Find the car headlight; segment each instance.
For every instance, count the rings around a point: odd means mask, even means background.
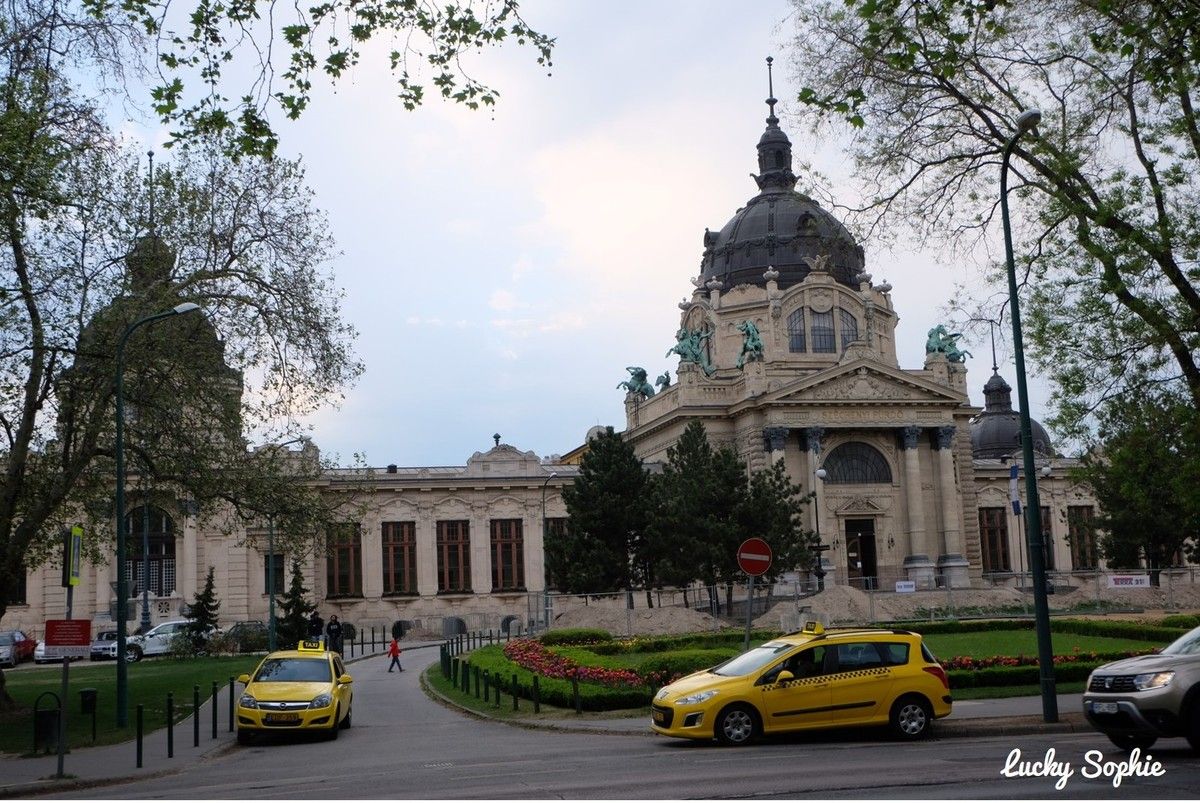
[[[248,709],[257,709],[258,707],[256,698],[248,694],[243,694],[239,701],[239,706]]]
[[[311,709],[316,709],[328,707],[332,704],[332,696],[328,693],[322,693],[311,700],[309,707]]]
[[[1134,687],[1139,690],[1146,690],[1164,687],[1173,680],[1175,674],[1174,670],[1154,673],[1147,673],[1136,675],[1133,680]]]
[[[691,705],[701,703],[710,699],[719,693],[718,690],[708,690],[683,697],[675,701],[675,705]]]
[[[668,691],[667,687],[664,687],[658,691],[654,698],[656,701],[664,699],[668,695]]]
[[[0,647],[0,657],[7,658],[11,656],[12,652],[12,648],[8,646]]]

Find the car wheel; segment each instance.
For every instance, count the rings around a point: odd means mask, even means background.
[[[142,650],[136,646],[127,646],[126,653],[126,663],[134,663],[140,661],[143,656]]]
[[[351,728],[352,724],[352,706],[345,717],[340,724],[341,729],[347,729]]]
[[[747,744],[754,740],[758,734],[758,723],[755,711],[752,707],[742,704],[734,704],[723,710],[718,716],[715,727],[715,736],[720,743],[731,746],[739,746]]]
[[[928,702],[922,698],[910,695],[900,698],[892,707],[889,717],[889,724],[893,733],[900,738],[908,740],[920,739],[927,734],[932,720],[932,713]]]
[[[1124,734],[1108,734],[1108,737],[1113,744],[1123,751],[1129,752],[1134,749],[1147,750],[1156,743],[1158,737],[1150,736],[1144,736]]]
[[[250,745],[253,739],[253,735],[250,731],[240,728],[237,731],[237,743],[240,745]]]

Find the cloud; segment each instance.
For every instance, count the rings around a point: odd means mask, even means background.
[[[502,289],[496,289],[492,294],[488,302],[488,306],[492,309],[501,312],[510,312],[522,307],[526,306],[518,301],[514,293],[510,291]]]

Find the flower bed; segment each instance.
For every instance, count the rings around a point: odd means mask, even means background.
[[[517,639],[507,643],[503,649],[504,655],[510,660],[527,670],[546,677],[562,679],[576,679],[608,686],[641,687],[648,686],[647,681],[634,671],[591,666],[583,666],[571,659],[560,655],[546,648],[540,641],[533,639]]]

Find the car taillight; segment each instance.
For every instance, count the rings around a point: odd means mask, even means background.
[[[948,677],[944,669],[940,665],[924,666],[923,670],[933,675],[938,678],[946,689],[949,689]]]

